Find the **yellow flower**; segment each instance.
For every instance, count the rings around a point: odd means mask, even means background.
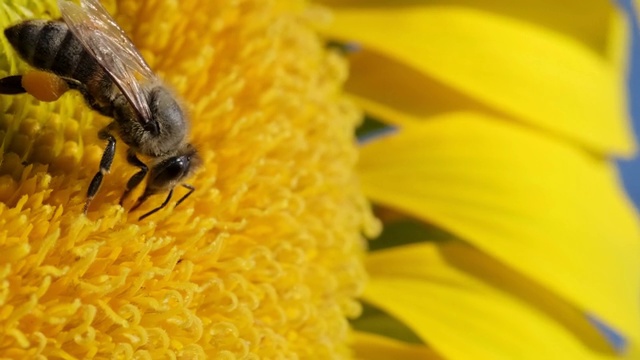
[[[164,196],[154,196],[139,210],[128,212],[134,200],[117,205],[128,178],[137,170],[125,161],[125,146],[119,141],[115,161],[86,217],[81,213],[90,179],[97,170],[105,143],[97,138],[97,131],[112,121],[91,111],[78,93],[68,92],[57,102],[43,103],[28,95],[0,96],[2,152],[0,171],[0,328],[0,353],[2,358],[203,358],[205,354],[221,358],[349,358],[347,317],[355,317],[361,310],[356,298],[362,293],[365,277],[363,262],[365,242],[361,233],[372,235],[378,231],[353,170],[358,155],[352,132],[360,119],[359,111],[343,96],[341,87],[347,75],[345,63],[336,53],[327,51],[311,25],[319,15],[293,1],[238,0],[145,1],[123,0],[105,4],[153,68],[181,96],[192,120],[192,139],[202,155],[203,167],[191,180],[197,191],[175,210],[171,205],[141,222],[136,218],[161,203]],[[55,1],[3,0],[0,9],[0,23],[3,28],[26,19],[56,19],[60,14]],[[29,68],[1,36],[0,77],[25,73]]]
[[[589,359],[640,358],[640,233],[637,214],[623,192],[611,157],[631,155],[635,150],[626,109],[624,79],[628,50],[628,32],[624,14],[610,2],[528,1],[421,2],[417,1],[327,1],[336,10],[333,24],[325,30],[329,37],[344,42],[355,42],[362,49],[350,55],[352,73],[346,87],[355,99],[371,116],[400,125],[396,133],[365,144],[359,168],[366,194],[378,204],[401,213],[387,217],[380,250],[371,253],[366,264],[372,279],[363,298],[378,309],[355,324],[362,330],[404,325],[414,333],[396,337],[405,343],[363,334],[356,346],[362,359],[413,358],[478,359]],[[429,345],[408,345],[410,341]],[[377,333],[389,335],[385,328]]]
[[[90,110],[78,93],[69,92],[56,102],[42,103],[27,95],[1,96],[0,231],[0,294],[1,356],[12,358],[204,358],[223,358],[504,359],[592,359],[637,358],[640,335],[639,229],[636,214],[621,190],[610,157],[633,154],[636,146],[626,118],[623,79],[628,39],[622,13],[608,2],[576,3],[549,0],[452,2],[325,1],[336,11],[334,21],[326,28],[326,11],[302,1],[275,0],[153,1],[119,0],[105,4],[155,70],[181,96],[192,120],[192,139],[203,156],[203,167],[192,179],[197,192],[175,210],[172,205],[141,222],[137,218],[164,200],[156,195],[139,210],[128,212],[134,200],[116,205],[128,179],[137,170],[125,162],[125,147],[119,142],[115,162],[86,217],[82,214],[88,183],[96,170],[105,145],[96,132],[111,121]],[[352,136],[361,114],[341,90],[348,71],[339,53],[326,49],[315,31],[322,27],[329,38],[357,42],[362,49],[350,55],[349,96],[373,117],[399,125],[399,132],[364,144],[358,169],[362,185],[354,173],[358,152]],[[55,1],[3,0],[0,17],[3,28],[25,19],[59,17]],[[29,71],[3,36],[0,77]],[[362,234],[371,237],[379,231],[360,186],[378,206],[386,229],[368,256]],[[369,304],[351,332],[347,319],[360,315],[360,295]]]

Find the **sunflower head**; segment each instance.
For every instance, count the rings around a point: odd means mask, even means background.
[[[140,222],[137,217],[159,205],[165,195],[153,196],[138,209],[130,213],[133,200],[117,205],[127,182],[137,169],[126,162],[125,145],[118,141],[115,160],[86,216],[81,213],[90,179],[98,169],[105,144],[96,134],[112,121],[87,108],[80,93],[67,92],[58,101],[43,103],[28,95],[1,96],[0,136],[2,140],[0,174],[0,252],[0,324],[4,330],[0,352],[10,357],[75,357],[110,356],[158,358],[218,353],[220,358],[331,357],[347,355],[348,317],[358,315],[360,307],[355,298],[361,293],[365,276],[362,261],[365,246],[361,233],[372,234],[377,230],[352,169],[358,156],[352,134],[361,114],[343,96],[341,89],[347,70],[340,56],[326,50],[311,25],[320,15],[297,2],[269,0],[209,1],[141,1],[123,0],[105,4],[157,74],[171,87],[183,102],[191,120],[191,140],[203,159],[201,169],[191,178],[196,192],[175,210],[171,205]],[[30,18],[53,19],[60,15],[54,1],[2,1],[0,24],[5,27]],[[30,70],[2,37],[0,60],[0,76],[21,74]]]

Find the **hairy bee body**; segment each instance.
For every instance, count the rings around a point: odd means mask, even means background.
[[[100,113],[115,120],[97,133],[100,139],[108,142],[100,162],[100,169],[90,182],[84,209],[86,214],[89,204],[101,185],[104,175],[109,172],[115,155],[116,139],[114,133],[128,146],[127,161],[140,169],[129,180],[120,202],[146,177],[148,181],[145,190],[132,209],[136,208],[150,196],[159,192],[168,191],[167,199],[158,207],[139,218],[142,219],[165,207],[171,198],[174,188],[179,185],[190,191],[177,202],[178,205],[196,189],[192,186],[183,182],[199,165],[200,159],[196,150],[187,140],[189,127],[188,118],[174,95],[153,72],[134,45],[98,0],[80,0],[80,4],[71,0],[58,0],[63,21],[27,20],[4,29],[5,36],[23,60],[33,67],[57,75],[59,81],[66,84],[65,88],[79,91],[89,106]],[[0,93],[12,95],[29,92],[21,74],[0,79]],[[138,158],[137,153],[151,158],[149,166]]]
[[[82,94],[91,99],[86,99],[90,106],[94,107],[93,100],[103,105],[112,105],[115,97],[114,90],[115,86],[107,73],[85,49],[69,29],[66,23],[59,21],[35,20],[28,20],[5,29],[5,36],[21,57],[32,66],[39,69],[52,72],[59,76],[73,79],[87,86],[88,94]],[[103,115],[112,116],[112,109],[107,108],[102,111],[111,112]]]
[[[123,95],[102,66],[88,53],[70,30],[67,24],[61,21],[29,20],[5,29],[5,36],[23,59],[32,66],[41,70],[49,71],[59,76],[75,80],[84,86],[76,89],[81,92],[89,106],[106,116],[114,118],[117,122],[117,128],[113,128],[124,142],[138,152],[148,156],[161,157],[171,153],[182,144],[188,129],[184,114],[171,93],[162,84],[151,84],[145,89],[147,100],[154,114],[162,114],[163,122],[151,122],[147,128],[133,120],[138,116],[131,105]]]

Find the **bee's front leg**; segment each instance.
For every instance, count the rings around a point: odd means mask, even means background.
[[[88,188],[87,197],[83,211],[86,214],[90,203],[98,191],[102,182],[104,175],[109,173],[115,154],[116,144],[115,137],[109,133],[110,126],[107,126],[99,132],[99,138],[103,140],[107,140],[108,142],[101,158],[99,171],[94,176]]]
[[[120,205],[122,205],[124,200],[133,189],[139,185],[149,171],[147,165],[137,158],[135,151],[130,148],[127,152],[127,161],[131,164],[141,169],[131,177],[127,183],[125,191],[122,196],[120,200]]]

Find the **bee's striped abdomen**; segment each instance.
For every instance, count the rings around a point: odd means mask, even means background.
[[[50,71],[58,75],[75,79],[86,84],[90,79],[103,71],[99,65],[84,49],[65,23],[60,21],[28,20],[7,28],[4,32],[6,37],[14,48],[26,62],[38,69]]]
[[[106,71],[85,49],[70,30],[67,24],[61,21],[33,20],[28,20],[5,29],[4,34],[21,58],[34,67],[42,70],[51,72],[59,76],[76,80],[83,86],[74,88],[81,92],[90,106],[105,115],[110,116],[112,110],[110,106],[112,97],[111,90],[113,83]]]

